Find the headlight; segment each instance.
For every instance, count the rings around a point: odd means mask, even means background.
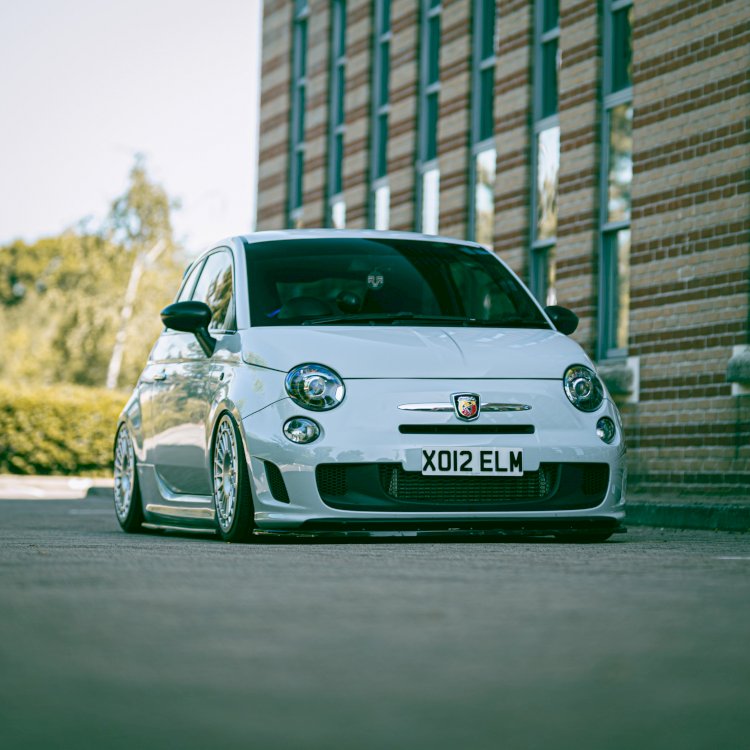
[[[323,411],[333,409],[343,401],[345,394],[345,387],[340,377],[332,370],[324,366],[316,364],[303,364],[292,369],[288,374],[285,381],[286,390],[292,400],[301,407],[315,411]]]
[[[565,372],[563,380],[564,389],[567,397],[574,406],[582,411],[589,412],[595,411],[601,404],[603,400],[603,387],[597,375],[588,367],[581,365],[572,365]]]

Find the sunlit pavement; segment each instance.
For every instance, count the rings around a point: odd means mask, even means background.
[[[49,476],[30,476],[0,475],[0,500],[19,499],[44,500],[49,499],[83,499],[89,494],[103,494],[111,490],[113,483],[112,479]]]
[[[231,546],[211,539],[173,535],[125,535],[118,529],[109,500],[91,495],[85,500],[0,501],[0,747],[7,748],[366,748],[736,748],[747,746],[746,708],[750,700],[750,649],[746,648],[750,612],[750,534],[639,528],[599,546],[542,542],[382,541],[366,543],[261,543]]]

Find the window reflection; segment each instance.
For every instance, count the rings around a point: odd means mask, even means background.
[[[557,204],[558,182],[560,150],[560,130],[559,125],[542,131],[538,136],[537,149],[537,240],[547,239],[555,237],[557,226]]]
[[[629,325],[630,265],[629,261],[630,253],[630,229],[625,229],[616,233],[615,241],[616,245],[613,249],[617,256],[612,260],[616,263],[617,273],[615,281],[616,289],[614,289],[615,317],[614,345],[617,349],[626,350],[628,345]]]
[[[494,224],[494,188],[496,173],[496,149],[490,148],[477,154],[475,166],[476,170],[475,197],[475,235],[474,240],[479,243],[491,248],[493,244]]]
[[[389,230],[389,224],[390,192],[389,186],[385,185],[378,187],[375,191],[375,229],[380,230]]]
[[[557,305],[556,278],[555,245],[551,245],[546,247],[534,249],[532,257],[533,269],[532,279],[533,283],[533,295],[544,305]]]
[[[559,22],[559,0],[543,0],[542,9],[542,30],[546,32],[551,30],[557,27]]]
[[[334,202],[331,206],[331,223],[334,228],[341,229],[345,228],[346,220],[346,205],[344,200],[341,199]]]
[[[232,303],[233,291],[231,258],[227,252],[218,252],[208,256],[203,268],[192,296],[192,300],[205,302],[211,310],[212,314],[209,330],[220,330],[229,329],[234,326],[234,312]]]
[[[541,117],[545,118],[556,114],[558,110],[558,76],[561,63],[561,58],[558,48],[558,40],[554,39],[542,45],[542,89],[541,93],[542,97]]]
[[[430,169],[423,174],[422,197],[422,232],[426,234],[438,234],[439,218],[439,178],[440,174],[439,169]]]
[[[620,9],[612,14],[612,71],[611,92],[618,91],[631,85],[632,77],[632,63],[631,30],[633,6]]]
[[[544,295],[545,305],[556,305],[558,300],[556,290],[556,277],[555,246],[550,246],[546,252],[546,286]]]
[[[227,267],[217,278],[213,280],[208,291],[208,296],[206,301],[212,311],[212,320],[210,328],[220,330],[227,329],[233,327],[229,318],[230,306],[233,291],[232,284],[232,272],[231,267]]]
[[[430,161],[437,157],[438,108],[438,92],[429,94],[426,98],[426,119],[425,124],[426,130],[424,134],[425,138],[424,161]]]
[[[494,76],[495,70],[494,66],[490,66],[481,71],[480,76],[480,102],[479,125],[477,136],[479,141],[487,140],[492,137],[494,129],[494,113],[493,109],[494,101]]]
[[[632,104],[627,103],[615,107],[610,111],[609,162],[608,191],[608,221],[629,221],[631,204],[632,164],[632,123],[633,111]]]

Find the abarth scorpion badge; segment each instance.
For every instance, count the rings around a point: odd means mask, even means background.
[[[453,403],[456,415],[461,421],[472,421],[478,418],[480,410],[480,399],[478,394],[466,393],[452,394]]]

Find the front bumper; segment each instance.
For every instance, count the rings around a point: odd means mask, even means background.
[[[552,533],[558,531],[617,529],[624,518],[625,450],[621,432],[610,446],[596,437],[596,421],[605,414],[620,422],[614,405],[607,401],[592,415],[577,411],[565,398],[560,381],[542,380],[445,381],[437,380],[348,380],[346,400],[336,409],[323,413],[306,412],[287,398],[247,417],[243,422],[255,504],[255,520],[259,531],[499,531]],[[489,477],[450,478],[455,483],[435,482],[421,476],[421,449],[438,447],[506,447],[523,449],[524,479],[548,473],[536,493],[508,491],[506,483],[497,493],[475,484],[500,481]],[[503,427],[513,434],[441,434],[425,430],[425,434],[412,434],[415,428],[439,429],[461,424],[453,414],[399,411],[399,404],[446,402],[458,390],[480,393],[483,401],[520,402],[532,406],[530,411],[481,414],[473,427]],[[291,444],[282,434],[283,423],[293,415],[314,418],[321,426],[321,437],[310,445]],[[344,467],[354,479],[332,495],[330,484],[321,484],[322,467]],[[409,497],[394,493],[388,477],[406,478],[408,486],[417,488]],[[598,486],[584,485],[584,467],[598,467]],[[408,424],[408,435],[398,429]],[[472,481],[478,490],[466,489]]]

